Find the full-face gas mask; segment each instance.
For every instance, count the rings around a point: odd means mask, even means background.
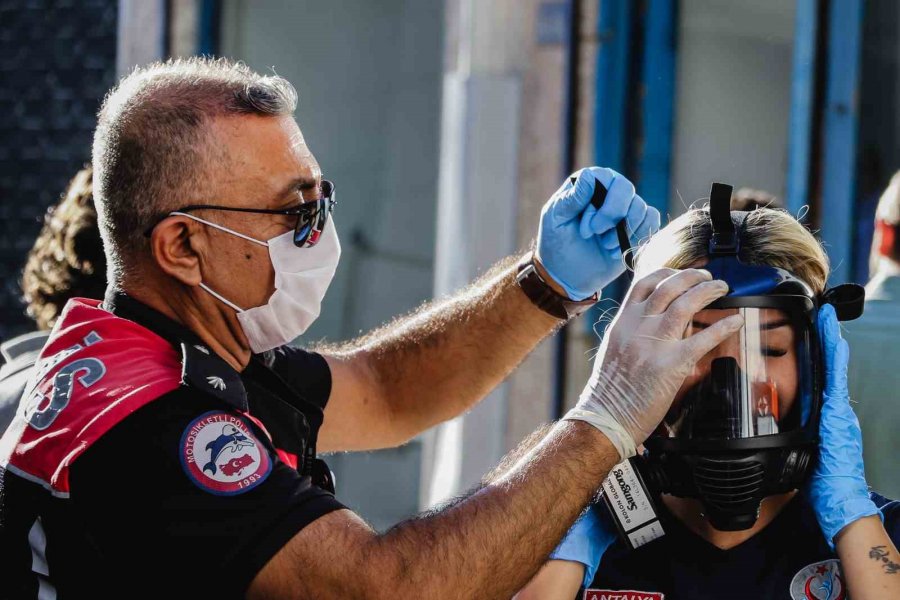
[[[818,307],[827,303],[834,305],[839,320],[853,320],[863,312],[864,288],[854,284],[840,285],[817,297],[805,282],[783,269],[742,263],[739,257],[743,224],[749,212],[730,212],[731,186],[714,183],[710,195],[710,219],[713,233],[709,245],[709,261],[704,268],[729,285],[729,293],[696,314],[690,327],[694,332],[712,325],[718,320],[737,313],[743,316],[744,326],[699,361],[692,374],[683,384],[663,422],[645,442],[646,453],[616,467],[604,485],[604,498],[625,537],[634,548],[663,534],[655,515],[654,498],[661,493],[698,499],[713,527],[724,531],[749,529],[756,522],[763,497],[798,489],[805,481],[816,459],[824,371],[816,325]]]

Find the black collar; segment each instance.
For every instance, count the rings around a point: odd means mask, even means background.
[[[137,323],[168,341],[182,356],[182,383],[193,388],[211,395],[244,412],[249,411],[247,395],[240,373],[204,344],[196,334],[181,324],[124,293],[108,294],[104,302],[104,308],[117,316]]]

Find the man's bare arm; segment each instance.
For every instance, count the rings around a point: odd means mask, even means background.
[[[426,305],[420,309],[344,346],[318,348],[325,356],[332,371],[333,388],[318,442],[320,451],[371,449],[399,445],[429,427],[459,415],[485,396],[515,368],[539,341],[563,323],[536,308],[520,289],[515,279],[514,258],[502,262],[471,286],[452,297]]]
[[[510,598],[535,573],[594,494],[600,483],[619,458],[611,443],[592,426],[579,422],[560,422],[545,439],[510,470],[462,500],[442,510],[401,524],[380,535],[373,531],[352,513],[343,510],[323,517],[297,534],[264,568],[251,583],[249,598]]]
[[[524,458],[463,500],[433,514],[404,523],[379,536],[348,511],[326,515],[296,535],[257,576],[250,588],[251,597],[341,598],[346,597],[415,597],[508,598],[534,574],[599,486],[611,467],[646,439],[666,413],[678,388],[698,360],[743,324],[740,316],[733,316],[687,338],[682,338],[694,314],[729,290],[722,282],[712,282],[709,272],[690,270],[675,272],[664,268],[633,284],[595,359],[593,374],[575,408]]]

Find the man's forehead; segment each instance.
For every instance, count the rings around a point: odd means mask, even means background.
[[[256,202],[263,198],[271,199],[294,182],[300,184],[319,181],[322,177],[319,165],[309,149],[296,121],[290,116],[275,117],[251,115],[215,119],[211,125],[215,146],[214,153],[220,155],[220,165],[212,165],[218,180],[226,184],[230,189],[241,192],[242,196]]]
[[[291,120],[296,128],[294,132],[290,134],[290,145],[293,152],[300,158],[307,157],[312,157],[312,154],[307,145],[301,130],[300,130],[295,121]]]

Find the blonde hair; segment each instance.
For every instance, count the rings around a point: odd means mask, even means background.
[[[805,226],[784,210],[768,208],[758,208],[747,213],[741,233],[741,245],[738,257],[745,263],[777,267],[789,271],[809,284],[816,294],[821,294],[825,289],[829,271],[829,261],[821,245]],[[708,246],[711,235],[708,206],[690,210],[672,221],[637,250],[635,257],[635,280],[661,267],[682,269],[694,266],[708,258]],[[732,221],[739,223],[736,211],[732,213]]]

